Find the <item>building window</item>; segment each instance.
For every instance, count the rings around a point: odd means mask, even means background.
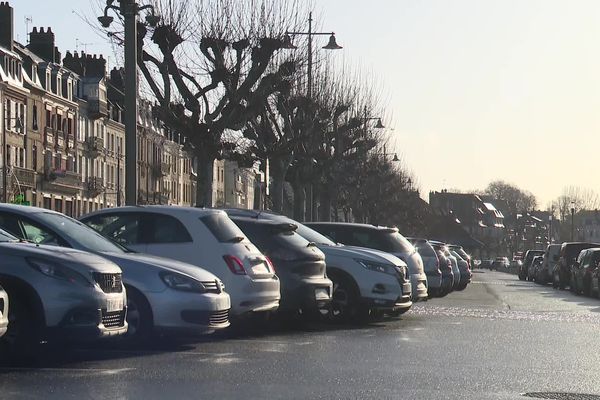
[[[34,144],[32,147],[32,168],[37,171],[38,166],[37,165],[37,146]]]
[[[46,117],[45,126],[49,128],[53,127],[52,126],[52,118],[51,111],[47,109],[46,110]]]
[[[62,115],[58,114],[57,116],[57,120],[56,129],[59,131],[61,131],[63,127],[63,124]]]
[[[33,105],[32,110],[32,129],[34,130],[38,130],[38,117],[37,106],[35,105]]]

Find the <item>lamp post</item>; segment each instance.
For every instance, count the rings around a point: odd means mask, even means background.
[[[308,32],[294,32],[286,31],[281,48],[288,49],[297,49],[297,46],[293,45],[291,38],[291,36],[301,35],[308,36],[308,47],[307,70],[307,95],[308,99],[312,99],[312,75],[313,53],[312,49],[313,43],[313,36],[319,35],[329,35],[329,40],[328,44],[322,47],[323,49],[332,50],[342,49],[343,47],[337,44],[334,32],[313,32],[312,27],[312,12],[310,12],[308,22]],[[306,209],[307,213],[306,218],[309,222],[313,220],[313,209],[314,205],[313,186],[312,183],[308,188],[309,192],[308,195],[310,206]],[[310,168],[312,169],[312,164]]]
[[[5,121],[3,125],[2,135],[3,137],[3,162],[2,173],[3,195],[2,199],[6,204],[8,201],[8,196],[7,192],[8,182],[7,183],[8,178],[7,169],[8,171],[7,148],[7,134],[6,123],[15,120],[15,129],[22,131],[24,126],[20,117],[6,117],[6,108],[4,111]]]
[[[575,202],[573,201],[572,200],[570,204],[571,206],[570,210],[571,212],[571,243],[574,239],[574,220],[575,206]]]
[[[104,28],[108,28],[113,21],[113,17],[107,15],[109,9],[119,12],[124,18],[125,86],[125,157],[125,199],[126,205],[137,205],[137,176],[136,172],[137,158],[136,140],[137,136],[137,97],[138,93],[137,74],[137,25],[139,12],[149,8],[150,12],[145,19],[148,24],[153,27],[157,25],[160,18],[154,14],[154,7],[150,5],[141,6],[134,0],[117,0],[120,6],[113,6],[114,0],[106,0],[106,5],[103,16],[98,17],[98,20]]]

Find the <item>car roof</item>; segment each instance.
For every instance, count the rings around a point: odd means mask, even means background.
[[[141,212],[152,211],[165,214],[185,214],[194,213],[204,215],[226,213],[222,210],[213,208],[201,208],[185,206],[165,205],[139,205],[137,206],[125,206],[121,207],[107,208],[89,213],[81,217],[83,219],[96,215],[112,212]]]
[[[357,227],[370,229],[375,230],[387,231],[392,230],[397,231],[397,228],[382,226],[377,226],[370,224],[359,223],[339,222],[306,222],[305,225],[310,226],[337,226],[351,228],[357,228]]]
[[[20,214],[25,214],[44,213],[48,213],[64,215],[64,214],[51,210],[43,208],[32,206],[18,205],[6,203],[0,203],[0,210],[11,211]]]

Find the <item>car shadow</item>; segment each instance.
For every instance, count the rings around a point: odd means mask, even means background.
[[[581,295],[576,295],[568,290],[556,289],[551,286],[551,284],[538,284],[530,281],[530,285],[512,285],[515,286],[522,286],[516,290],[530,291],[531,290],[538,290],[538,294],[539,294],[547,298],[555,298],[565,302],[572,303],[586,307],[590,307],[587,309],[592,312],[600,313],[600,302],[598,298],[588,297]]]

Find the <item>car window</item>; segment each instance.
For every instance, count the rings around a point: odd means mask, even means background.
[[[200,220],[220,243],[242,241],[247,238],[242,231],[227,215],[219,213],[214,213],[201,217]]]
[[[37,244],[55,245],[59,245],[59,239],[55,234],[35,223],[27,221],[22,221],[22,225],[25,233],[25,238],[30,241]]]
[[[13,235],[16,237],[23,239],[27,239],[26,238],[22,230],[17,217],[11,214],[5,213],[0,213],[0,228]]]
[[[307,240],[314,243],[319,244],[330,246],[336,246],[336,243],[327,237],[316,231],[306,226],[301,224],[297,224],[298,227],[296,231],[299,235],[303,237]]]
[[[1,229],[0,230],[0,242],[12,242],[20,239],[18,239],[18,238],[5,231]]]
[[[74,242],[80,245],[80,249],[96,252],[103,252],[123,253],[127,250],[112,242],[91,228],[80,222],[62,214],[47,212],[49,213],[40,213],[39,220],[51,229],[68,238],[69,241]]]
[[[141,240],[145,243],[159,244],[162,243],[184,243],[193,241],[191,236],[186,228],[181,221],[174,217],[169,215],[154,213],[144,213],[142,219],[142,226],[146,227],[143,232]]]
[[[84,220],[83,222],[106,237],[124,246],[138,244],[140,243],[139,236],[140,214],[118,213],[120,214],[107,214],[93,216]]]

